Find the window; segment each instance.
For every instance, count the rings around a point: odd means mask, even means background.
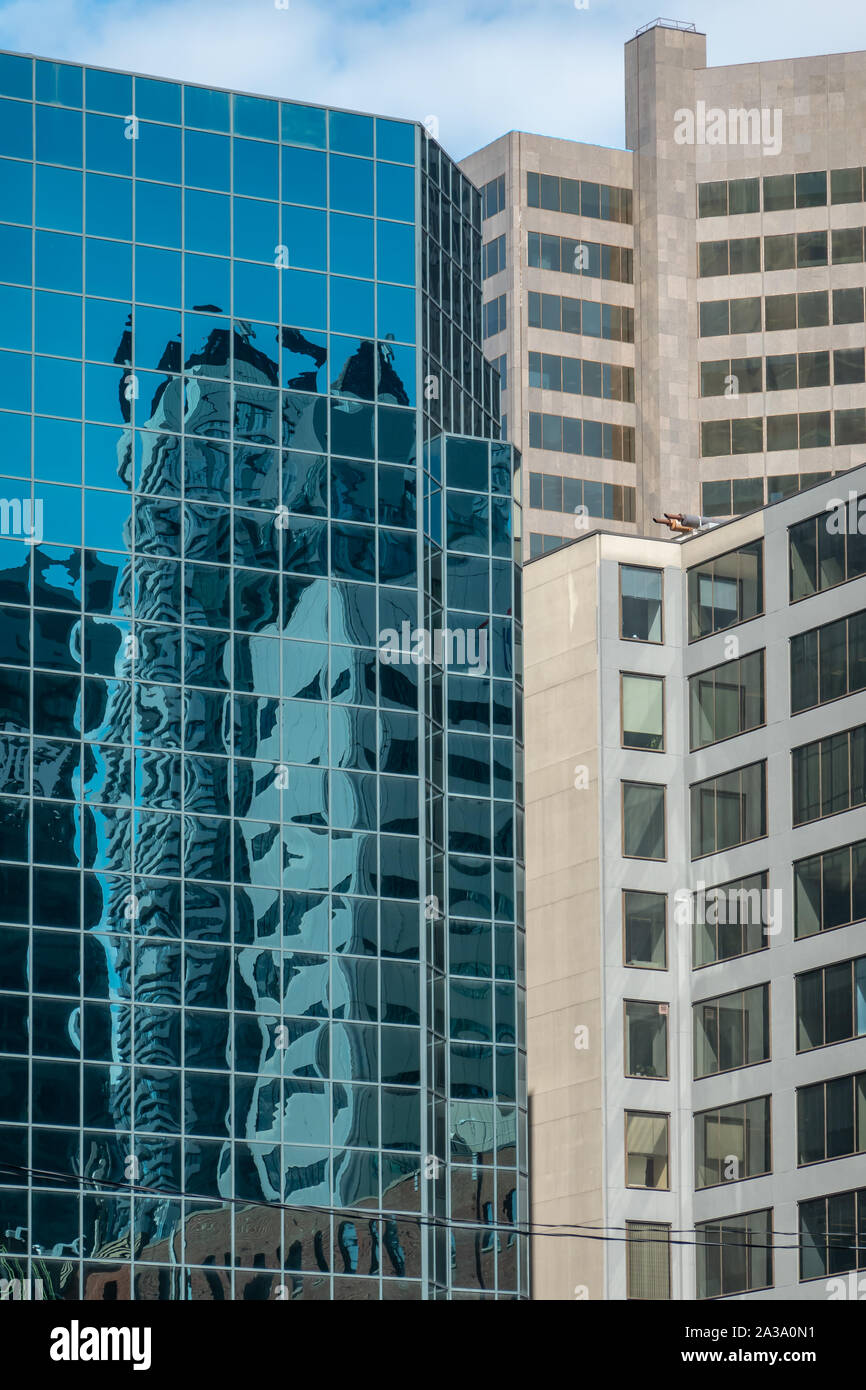
[[[627,486],[531,472],[530,477],[529,506],[533,508],[559,511],[573,514],[583,507],[585,515],[630,522],[635,520],[635,489]],[[567,538],[559,537],[560,543]]]
[[[623,856],[628,857],[658,860],[664,860],[666,856],[665,813],[665,789],[663,785],[633,782],[622,782]]]
[[[719,216],[724,216],[728,214],[728,194],[726,181],[712,182],[698,184],[698,217]]]
[[[701,363],[701,396],[735,396],[763,391],[762,359],[758,357],[727,359]]]
[[[769,1014],[769,983],[699,1002],[693,1006],[694,1040],[694,1075],[697,1079],[770,1060]]]
[[[626,223],[632,223],[632,189],[531,172],[527,172],[527,202],[529,207],[538,208]]]
[[[620,565],[621,635],[622,639],[658,643],[663,642],[662,571],[629,565]]]
[[[837,445],[846,445],[866,443],[866,409],[858,408],[835,411],[835,441]]]
[[[697,1299],[708,1299],[773,1287],[772,1208],[709,1222],[695,1223],[697,1250]]]
[[[862,167],[853,168],[831,171],[831,203],[848,203],[863,201],[863,190]]]
[[[621,673],[621,729],[623,746],[653,751],[664,751],[664,678],[627,673]]]
[[[845,582],[866,573],[866,535],[860,535],[857,526],[860,499],[856,498],[851,504],[832,507],[789,528],[790,578],[790,600],[794,602]]]
[[[670,1226],[662,1223],[626,1222],[627,1299],[654,1300],[654,1301],[671,1300],[670,1250]]]
[[[798,375],[798,384],[800,389],[808,389],[830,385],[830,359],[828,351],[803,352],[797,355]]]
[[[817,171],[796,174],[796,208],[806,208],[827,205],[827,176],[825,171]]]
[[[759,180],[755,178],[698,184],[698,217],[743,214],[760,211],[760,199]]]
[[[702,242],[698,246],[698,255],[699,277],[705,277],[749,273],[761,270],[760,237],[745,238]]]
[[[767,929],[776,920],[767,888],[768,876],[767,871],[727,882],[708,889],[704,887],[694,894],[693,967],[698,968],[768,948]]]
[[[859,263],[863,261],[863,242],[864,228],[852,228],[832,229],[832,257],[833,265]]]
[[[866,1268],[866,1188],[822,1197],[799,1203],[800,1237],[800,1280],[823,1278],[853,1270]]]
[[[666,943],[666,915],[667,901],[666,894],[626,890],[623,895],[624,933],[624,965],[636,968],[665,970],[667,966]]]
[[[829,303],[827,291],[817,291],[797,294],[797,327],[801,329],[810,327],[827,326],[829,319]]]
[[[529,352],[529,386],[569,393],[634,402],[634,368],[536,352]]]
[[[624,1005],[625,1029],[625,1076],[664,1079],[668,1079],[668,1004],[664,1003],[625,1000]]]
[[[530,447],[600,458],[634,462],[634,428],[565,416],[529,411],[529,437]]]
[[[866,1035],[866,955],[857,958],[832,964],[800,974],[796,979],[797,1051],[801,1052]]]
[[[773,236],[767,236],[764,240],[764,268],[767,272],[793,268],[795,264],[795,242],[793,233]]]
[[[833,290],[833,325],[860,322],[864,321],[864,292],[862,287]]]
[[[866,839],[855,843],[802,859],[794,864],[794,890],[795,938],[801,938],[866,919]]]
[[[834,385],[857,384],[866,382],[866,372],[864,372],[864,348],[834,349],[833,356],[834,366],[833,375]]]
[[[706,517],[725,516],[742,513],[764,506],[764,484],[762,478],[741,478],[702,483],[702,515]]]
[[[761,761],[705,780],[691,786],[691,855],[694,859],[766,836],[766,762]]]
[[[506,329],[506,298],[504,294],[489,301],[483,305],[483,336],[486,338]]]
[[[827,351],[767,356],[766,363],[767,391],[805,389],[830,385],[830,357]]]
[[[505,238],[504,234],[486,243],[482,246],[482,278],[487,278],[504,269],[506,264],[505,247]]]
[[[758,541],[740,549],[713,558],[688,570],[689,622],[689,640],[693,641],[753,618],[763,612],[762,542]]]
[[[530,267],[559,271],[566,274],[584,275],[605,280],[629,283],[633,282],[633,251],[629,248],[528,231],[528,263]]]
[[[849,616],[796,635],[791,639],[790,656],[791,700],[792,715],[866,688],[866,609]]]
[[[761,726],[764,722],[764,652],[758,651],[737,660],[729,661],[691,677],[689,681],[690,699],[690,749],[694,750]]]
[[[529,326],[610,340],[634,342],[633,309],[626,306],[613,305],[529,291]]]
[[[866,1149],[866,1072],[846,1075],[797,1089],[797,1136],[798,1166],[861,1153]]]
[[[765,212],[794,209],[794,179],[793,175],[765,176],[763,182],[763,206]]]
[[[556,549],[565,544],[567,537],[547,535],[533,532],[530,536],[530,559]]]
[[[744,178],[729,181],[728,188],[728,195],[729,211],[730,215],[754,213],[760,211],[760,187],[758,178]]]
[[[701,1189],[771,1173],[771,1108],[769,1095],[701,1112],[695,1115],[695,1188]]]
[[[796,238],[796,262],[797,268],[807,268],[828,265],[828,254],[827,231],[798,232]]]
[[[808,488],[828,479],[832,474],[826,471],[779,475],[769,475],[767,479],[767,494],[768,502],[774,502],[795,495],[798,491]]]
[[[701,422],[701,455],[705,457],[761,452],[763,448],[763,420],[759,417],[747,417],[739,419]]]
[[[761,300],[759,295],[729,300],[707,301],[700,304],[700,336],[712,336],[761,331]]]
[[[866,804],[866,725],[861,725],[792,749],[793,825],[797,826]]]
[[[483,219],[488,218],[503,210],[505,206],[505,177],[504,173],[485,184],[482,190],[483,208]]]
[[[797,298],[795,294],[785,294],[781,295],[767,296],[765,300],[765,327],[767,331],[775,331],[797,329]]]
[[[625,1111],[626,1183],[628,1187],[669,1191],[669,1115],[645,1112]]]
[[[775,331],[809,327],[826,326],[829,321],[829,301],[827,291],[814,291],[795,294],[768,295],[765,300],[765,327],[767,331]]]

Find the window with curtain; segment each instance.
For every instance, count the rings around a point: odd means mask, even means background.
[[[664,751],[664,677],[621,673],[621,722],[623,746],[652,751]]]
[[[644,1112],[625,1111],[626,1186],[659,1190],[669,1190],[669,1115]]]
[[[626,1222],[627,1292],[627,1298],[646,1300],[671,1300],[670,1242],[670,1225],[662,1223],[636,1222]]]
[[[771,1171],[770,1096],[765,1096],[705,1111],[695,1115],[695,1186],[699,1189],[767,1174]]]

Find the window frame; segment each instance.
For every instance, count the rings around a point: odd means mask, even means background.
[[[671,1227],[670,1223],[639,1221],[625,1221],[626,1243],[626,1301],[672,1301]],[[666,1250],[666,1264],[667,1298],[663,1300],[640,1298],[631,1292],[633,1271],[632,1263],[635,1257],[630,1252],[632,1244],[655,1244],[664,1245]],[[659,1241],[631,1234],[633,1228],[643,1233],[650,1230],[666,1232],[665,1238]]]
[[[693,1142],[694,1171],[693,1184],[695,1192],[711,1191],[717,1188],[772,1175],[773,1171],[773,1093],[764,1094],[709,1107],[693,1112],[694,1129]],[[746,1172],[736,1179],[722,1178],[717,1182],[698,1184],[698,1152],[697,1129],[698,1123],[711,1115],[720,1116],[724,1111],[746,1106],[762,1100],[766,1102],[766,1130],[769,1165],[766,1169],[759,1173]],[[704,1153],[706,1153],[706,1145],[704,1141]],[[744,1152],[748,1145],[744,1142]]]
[[[633,778],[622,778],[620,782],[621,790],[620,802],[621,814],[621,858],[647,863],[668,863],[668,852],[666,783],[649,782]],[[648,856],[629,854],[626,851],[625,818],[625,786],[637,786],[647,788],[660,789],[662,793],[662,810],[663,854],[659,856]]]
[[[689,839],[690,861],[694,862],[750,844],[756,843],[766,838],[769,834],[767,758],[763,758],[732,768],[728,768],[689,784]],[[717,792],[714,796],[714,848],[697,853],[693,853],[694,846],[692,833],[694,825],[695,805],[694,793],[709,783],[716,783],[723,778],[742,773],[750,768],[759,766],[763,769],[762,785],[763,797],[763,829],[761,833],[746,839],[740,839],[732,844],[718,845],[718,821]],[[745,794],[742,789],[741,779],[737,795],[740,805],[740,827],[743,828],[742,805]]]
[[[621,900],[623,967],[627,969],[637,969],[658,972],[666,972],[669,967],[668,942],[668,894],[652,890],[622,888],[621,893]],[[634,963],[628,959],[628,944],[627,925],[628,921],[627,902],[628,895],[636,893],[662,899],[664,905],[663,946],[664,964],[660,966]]]
[[[633,1190],[651,1192],[668,1192],[672,1191],[671,1180],[671,1139],[670,1112],[658,1112],[639,1109],[624,1108],[624,1185],[627,1190]],[[629,1182],[629,1160],[632,1152],[629,1148],[629,1117],[659,1119],[664,1120],[665,1140],[665,1164],[667,1180],[665,1185],[651,1186]]]
[[[689,718],[689,752],[694,753],[710,747],[715,747],[732,739],[766,726],[766,648],[762,647],[742,654],[732,660],[725,661],[688,675]],[[737,729],[734,733],[726,735],[722,738],[715,738],[706,743],[694,743],[692,729],[692,682],[735,664],[739,666],[743,661],[755,655],[761,656],[761,669],[760,692],[762,711],[762,720],[754,725]],[[716,684],[715,679],[713,683],[714,693]]]
[[[620,670],[619,675],[620,717],[620,745],[622,749],[657,754],[663,754],[666,750],[666,684],[664,675],[654,673]],[[624,682],[626,678],[653,682],[661,687],[661,728],[660,735],[661,741],[658,747],[651,747],[633,743],[625,743],[625,733]]]
[[[708,996],[692,1003],[693,1028],[692,1033],[692,1078],[693,1082],[719,1076],[726,1075],[752,1067],[766,1065],[772,1061],[772,980],[761,981],[719,994]],[[767,1056],[750,1062],[744,1061],[733,1066],[721,1068],[716,1071],[697,1073],[697,1044],[698,1010],[710,1005],[718,1005],[722,1000],[730,998],[735,995],[743,995],[752,989],[761,989],[765,991],[767,1027],[766,1048]],[[745,1009],[742,1004],[740,1008],[745,1056]]]
[[[670,1078],[671,1063],[670,1048],[670,1001],[623,998],[623,1078],[649,1081],[668,1082]],[[658,1016],[664,1018],[665,1058],[665,1075],[644,1075],[629,1071],[630,1051],[628,1039],[628,1007],[631,1003],[645,1008],[654,1005],[658,1011]]]
[[[661,567],[629,564],[628,562],[620,562],[618,566],[619,641],[637,643],[642,645],[663,646],[665,642],[665,570]],[[622,598],[623,600],[622,577],[623,569],[638,570],[660,575],[660,617],[661,635],[659,639],[626,637],[623,632]]]

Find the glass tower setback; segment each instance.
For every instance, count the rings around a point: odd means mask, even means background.
[[[393,1299],[527,1297],[522,755],[519,460],[498,435],[498,377],[482,356],[480,196],[418,125],[5,54],[0,71],[0,1277],[39,1279],[49,1299]]]

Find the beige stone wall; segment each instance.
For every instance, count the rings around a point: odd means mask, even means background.
[[[527,1045],[532,1134],[531,1211],[533,1223],[603,1225],[603,1112],[598,780],[599,728],[596,617],[597,536],[527,567],[524,584],[526,625],[527,937]],[[533,1298],[545,1300],[574,1299],[581,1285],[591,1300],[604,1297],[604,1242],[557,1237],[533,1241]],[[588,1028],[588,1048],[575,1048],[576,1028]],[[587,768],[587,788],[575,788],[576,768]]]
[[[698,242],[866,225],[866,202],[698,219],[698,183],[866,165],[866,52],[707,68],[705,36],[657,27],[626,44],[626,142],[635,152],[636,332],[638,419],[638,478],[646,501],[638,522],[649,533],[658,508],[696,512],[701,510],[701,481],[844,470],[862,461],[865,447],[849,445],[700,458],[700,421],[849,409],[866,403],[863,384],[755,393],[736,398],[700,398],[700,362],[863,346],[864,324],[832,325],[819,328],[699,337],[699,305],[704,301],[838,289],[863,285],[863,263],[701,278],[696,274]],[[699,101],[709,109],[775,112],[770,129],[780,129],[780,148],[773,154],[759,144],[677,144],[675,112],[695,109]]]
[[[461,168],[478,187],[505,172],[507,209],[483,223],[484,242],[506,234],[508,262],[505,270],[484,282],[484,301],[506,294],[507,330],[485,341],[485,355],[492,360],[508,354],[508,384],[503,399],[509,437],[523,456],[524,537],[533,531],[572,539],[581,534],[571,514],[529,508],[529,471],[635,486],[635,464],[529,448],[528,425],[529,411],[635,426],[636,414],[634,404],[529,387],[528,354],[533,351],[634,367],[635,351],[633,344],[528,327],[528,293],[534,291],[635,308],[634,285],[570,275],[528,267],[527,230],[618,246],[633,247],[632,225],[558,213],[527,206],[527,172],[536,172],[623,187],[632,187],[632,153],[523,132],[511,132],[462,161]],[[611,521],[606,524],[613,530],[635,528]],[[588,525],[595,528],[600,518],[590,518]]]

